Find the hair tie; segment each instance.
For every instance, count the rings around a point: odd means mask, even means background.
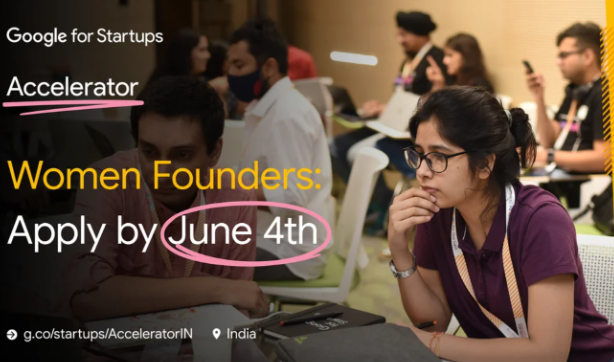
[[[511,129],[512,123],[512,116],[509,110],[505,109],[507,110],[504,110],[505,113],[507,117],[508,123],[508,125]]]

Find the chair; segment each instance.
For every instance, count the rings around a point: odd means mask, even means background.
[[[596,308],[599,312],[606,316],[610,324],[614,324],[614,237],[587,235],[579,235],[577,237],[578,248],[588,293]]]
[[[222,138],[224,142],[221,155],[217,165],[218,167],[223,168],[227,167],[231,168],[239,165],[241,157],[243,140],[243,134],[245,125],[244,121],[225,120],[224,132]]]
[[[535,102],[523,102],[519,104],[519,108],[523,109],[525,113],[529,116],[529,121],[535,134],[537,134],[537,106]]]
[[[321,83],[327,86],[332,85],[333,85],[334,82],[332,77],[321,77],[319,78],[321,82]]]
[[[333,134],[332,123],[332,118],[334,114],[334,103],[331,95],[326,85],[327,81],[326,79],[316,78],[305,79],[297,80],[293,82],[296,89],[306,98],[312,103],[324,121],[325,125],[325,129],[328,139],[332,139]]]
[[[346,299],[350,291],[357,283],[357,278],[354,278],[362,235],[362,230],[369,202],[379,173],[388,165],[388,157],[382,152],[373,148],[363,148],[357,157],[351,172],[339,218],[335,228],[334,244],[329,253],[327,266],[321,278],[308,281],[284,281],[258,282],[264,293],[273,296],[303,301],[343,303]]]

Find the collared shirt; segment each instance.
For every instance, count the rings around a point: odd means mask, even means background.
[[[329,220],[327,205],[332,186],[332,171],[329,150],[326,137],[319,114],[310,102],[295,89],[289,78],[285,77],[273,85],[262,99],[249,105],[244,119],[246,124],[243,143],[243,151],[239,169],[254,168],[254,161],[258,160],[260,173],[269,168],[273,168],[280,172],[281,178],[280,186],[275,191],[261,186],[266,200],[294,205],[309,209]],[[302,214],[279,208],[272,208],[270,212],[258,211],[258,247],[266,250],[281,259],[300,255],[312,250],[325,241],[326,231],[319,221]],[[316,238],[317,244],[313,244],[313,235],[310,228],[305,229],[302,245],[290,245],[287,236],[297,240],[299,234],[296,227],[292,235],[287,235],[278,245],[274,239],[263,237],[276,217],[281,217],[282,225],[281,230],[284,234],[286,220],[290,216],[294,222],[299,222],[299,215],[303,215],[303,224],[310,222],[316,226],[317,233]],[[318,257],[300,263],[287,264],[291,271],[296,275],[307,280],[317,278],[322,274],[327,258],[324,252]],[[303,173],[303,177],[313,180],[313,186],[303,191],[298,185],[305,186],[309,183],[298,177],[297,171],[304,168],[310,170],[314,173]],[[284,170],[295,170],[288,173],[287,182],[284,182]]]
[[[572,341],[569,362],[583,361],[610,362],[614,356],[614,326],[607,324],[607,319],[596,310],[587,292],[577,245],[575,228],[567,212],[553,195],[539,187],[515,185],[516,203],[510,215],[508,232],[510,251],[523,307],[530,329],[531,317],[528,300],[528,287],[552,276],[571,273],[575,277],[574,294],[574,317]],[[448,303],[463,329],[470,338],[503,338],[502,334],[484,315],[467,290],[458,272],[453,255],[451,244],[452,209],[444,209],[437,213],[429,223],[419,225],[416,232],[414,252],[421,267],[438,271]],[[465,233],[466,224],[457,212],[457,233],[460,247],[463,251],[476,297],[481,305],[516,331],[516,326],[507,288],[502,259],[502,247],[505,234],[505,192],[502,193],[497,212],[482,249],[477,251],[469,233]]]
[[[160,278],[167,278],[166,269],[155,238],[150,242],[146,252],[142,252],[146,244],[145,239],[140,235],[132,245],[119,245],[117,240],[118,224],[118,216],[122,215],[122,223],[141,224],[148,233],[153,229],[153,223],[147,201],[144,181],[140,181],[140,189],[136,188],[136,175],[130,172],[126,189],[105,190],[100,188],[96,190],[87,189],[78,192],[73,217],[74,225],[79,225],[81,215],[85,216],[85,222],[90,224],[97,233],[103,224],[107,225],[95,250],[91,253],[91,238],[86,247],[87,251],[82,251],[75,255],[65,273],[66,287],[61,308],[68,312],[69,301],[76,292],[93,290],[105,280],[115,275],[121,275]],[[256,209],[252,207],[213,208],[206,211],[207,234],[209,243],[200,246],[198,253],[218,258],[249,261],[255,260]],[[255,192],[230,188],[230,177],[225,177],[222,182],[222,186],[203,191],[207,204],[236,201],[255,201]],[[195,262],[191,276],[213,276],[241,280],[251,280],[253,276],[253,268],[234,267],[206,264]],[[99,172],[105,168],[121,169],[136,168],[138,164],[137,149],[119,152],[90,166]],[[251,242],[245,245],[240,245],[232,241],[226,246],[224,228],[217,228],[215,233],[216,243],[211,245],[213,238],[211,224],[227,224],[230,230],[238,223],[246,223],[252,229]],[[174,277],[183,277],[187,260],[168,252],[171,257]],[[177,218],[167,229],[165,235],[179,241],[182,235],[181,218]],[[165,222],[176,213],[153,198],[161,224]],[[198,213],[190,213],[186,219],[186,227],[191,224],[198,225]],[[124,240],[131,240],[135,234],[126,228],[122,233]],[[192,245],[187,234],[183,246],[188,248]],[[191,207],[200,206],[200,198],[196,196]],[[162,225],[158,225],[155,230],[159,231]],[[203,178],[202,185],[207,185]]]

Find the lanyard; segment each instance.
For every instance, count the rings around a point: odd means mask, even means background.
[[[498,318],[483,307],[477,300],[470,278],[465,258],[463,253],[459,246],[456,228],[456,210],[454,207],[452,220],[451,241],[452,247],[457,268],[465,286],[484,314],[503,334],[507,338],[528,338],[528,330],[522,306],[516,279],[511,258],[507,230],[508,232],[509,219],[512,209],[515,203],[515,194],[512,184],[507,184],[505,188],[506,202],[506,232],[503,247],[502,255],[506,281],[517,329],[519,332],[520,336],[511,328]]]
[[[162,225],[159,219],[157,211],[149,188],[143,177],[142,181],[144,185],[148,204],[150,211],[152,223],[159,226],[158,227],[155,233],[156,243],[163,260],[168,276],[173,278],[173,269],[168,250],[166,248],[162,242],[161,237],[161,229]],[[202,240],[204,237],[204,227],[206,216],[205,210],[200,210],[198,219],[195,240]],[[187,260],[185,266],[184,277],[190,277],[194,264],[194,260]],[[205,206],[205,199],[203,191],[201,189],[199,194],[200,198],[200,206]],[[200,245],[192,243],[190,250],[197,252]],[[143,174],[139,163],[138,167],[142,177]]]
[[[407,61],[403,66],[400,77],[401,78],[399,82],[398,86],[403,86],[406,84],[412,83],[414,78],[415,78],[416,74],[415,70],[420,63],[433,46],[432,42],[428,42],[428,43],[424,45],[408,65]],[[411,79],[411,81],[406,81],[406,79]]]
[[[567,115],[566,123],[565,127],[561,131],[561,132],[555,142],[553,148],[558,151],[563,147],[573,123],[575,119],[579,104],[578,100],[573,99],[570,105],[570,108]],[[575,152],[575,148],[573,151]]]

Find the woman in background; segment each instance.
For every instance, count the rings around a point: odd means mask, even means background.
[[[207,64],[211,56],[209,49],[209,43],[206,36],[191,29],[182,29],[173,37],[167,49],[163,59],[153,72],[149,79],[148,84],[164,76],[187,76],[202,77],[207,68]]]
[[[229,66],[227,58],[228,43],[220,41],[214,41],[211,45],[209,49],[211,56],[208,62],[204,77],[213,87],[219,94],[225,105],[227,119],[238,120],[242,119],[248,103],[239,101],[234,94],[229,88],[227,77]]]
[[[426,56],[430,65],[426,71],[427,77],[433,84],[431,92],[441,89],[448,85],[459,85],[479,87],[494,95],[494,90],[488,78],[482,52],[476,38],[463,32],[449,38],[444,47],[444,55],[443,62],[446,66],[447,78],[432,56]],[[387,137],[378,141],[376,147],[388,155],[391,163],[406,177],[411,179],[415,178],[415,170],[408,166],[401,151],[403,148],[411,146],[411,140],[392,139]],[[378,230],[382,229],[385,217],[382,213],[368,232],[374,234],[382,234]],[[388,207],[388,205],[379,205],[374,208],[381,210]],[[389,251],[383,251],[382,257],[390,257]]]
[[[443,62],[447,68],[447,74],[452,81],[446,84],[446,78],[437,64],[431,57],[426,57],[431,65],[427,69],[427,77],[433,84],[431,91],[439,90],[447,85],[461,85],[478,87],[482,87],[490,93],[494,93],[494,90],[488,78],[482,52],[478,42],[474,36],[464,33],[460,33],[453,36],[448,39],[444,48],[444,57]]]

